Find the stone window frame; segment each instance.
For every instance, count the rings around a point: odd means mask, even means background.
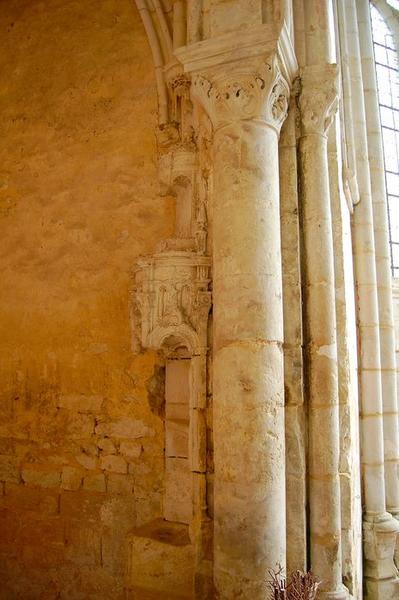
[[[391,270],[393,278],[399,277],[399,92],[395,107],[392,101],[385,103],[380,96],[378,81],[378,76],[377,65],[381,65],[383,69],[393,70],[394,68],[389,63],[389,59],[380,63],[375,51],[377,49],[385,49],[387,52],[394,51],[396,55],[397,67],[399,62],[399,10],[395,9],[384,0],[371,0],[370,4],[371,16],[371,21],[373,22],[372,8],[377,10],[391,36],[392,44],[382,44],[376,41],[373,34],[373,44],[377,78],[377,88],[380,113],[380,121],[382,142],[385,158],[387,145],[384,139],[384,132],[391,132],[396,140],[396,166],[392,171],[392,168],[387,168],[387,163],[384,157],[384,163],[386,186],[386,197],[388,208],[390,252],[391,266]],[[392,202],[396,202],[396,237],[394,233],[391,216],[392,212]],[[393,125],[391,127],[384,118],[382,110],[386,113],[386,116],[391,116]],[[397,80],[399,85],[399,69],[396,68],[397,73]],[[397,183],[394,185],[395,178]]]

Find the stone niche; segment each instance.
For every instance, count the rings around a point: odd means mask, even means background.
[[[158,598],[173,599],[190,599],[195,597],[195,581],[201,542],[202,522],[206,511],[206,380],[207,322],[210,305],[209,279],[210,258],[189,250],[172,250],[170,242],[164,250],[139,262],[135,280],[134,303],[135,331],[140,330],[142,346],[160,351],[164,356],[166,368],[165,399],[165,433],[163,517],[135,529],[129,537],[128,599]]]
[[[168,359],[166,366],[165,411],[165,481],[164,514],[164,520],[190,524],[192,518],[192,481],[189,457],[189,436],[190,414],[189,398],[190,394],[190,359]]]

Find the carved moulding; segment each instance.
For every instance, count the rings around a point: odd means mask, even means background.
[[[164,252],[139,261],[135,276],[136,287],[135,296],[141,319],[141,342],[144,347],[165,351],[166,354],[172,354],[182,347],[186,348],[191,356],[203,353],[207,345],[207,325],[208,315],[211,304],[211,294],[209,290],[210,276],[210,258],[187,252]]]

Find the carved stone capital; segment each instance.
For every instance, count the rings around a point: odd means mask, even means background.
[[[278,133],[287,114],[289,97],[290,92],[288,83],[282,75],[276,54],[269,58],[257,63],[256,67],[251,68],[250,62],[225,65],[223,70],[219,69],[210,70],[206,74],[198,73],[193,76],[192,96],[199,101],[209,116],[215,129],[243,120],[260,120],[276,129]]]
[[[328,64],[321,66],[310,66],[305,68],[301,74],[301,81],[302,87],[299,99],[299,106],[301,114],[301,126],[303,135],[312,134],[326,135],[334,117],[338,104],[339,92],[338,67],[334,64]]]

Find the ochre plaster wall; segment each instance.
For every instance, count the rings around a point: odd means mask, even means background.
[[[0,382],[0,599],[122,599],[123,576],[126,566],[126,536],[131,528],[161,514],[163,455],[163,422],[154,409],[154,394],[163,390],[153,373],[159,373],[157,355],[146,352],[134,356],[130,344],[128,293],[131,282],[131,269],[138,255],[152,252],[158,240],[171,235],[174,220],[172,199],[160,197],[156,173],[156,92],[150,50],[133,0],[7,0],[0,3]]]

